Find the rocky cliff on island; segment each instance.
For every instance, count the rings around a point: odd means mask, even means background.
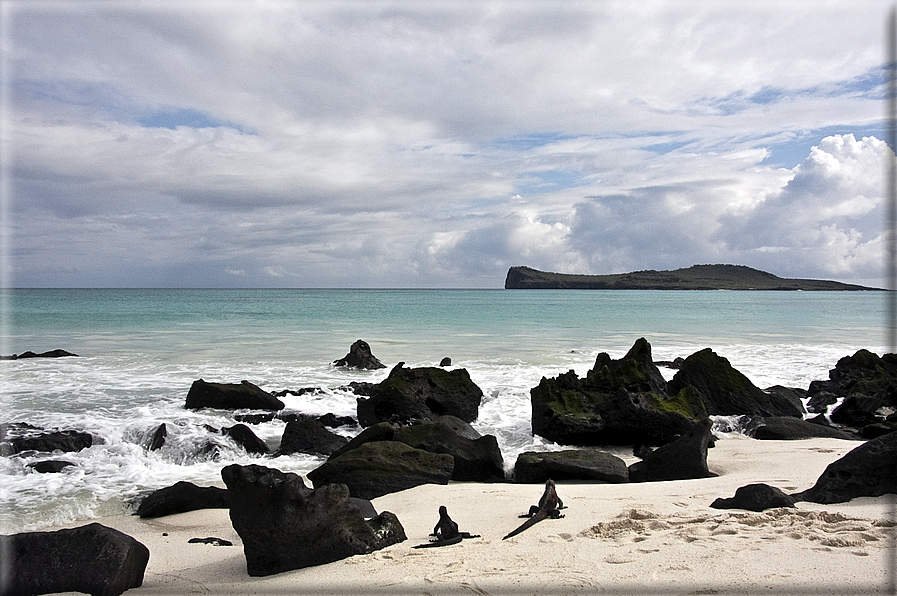
[[[823,280],[781,278],[773,274],[741,265],[716,264],[712,265],[695,265],[691,267],[669,271],[646,270],[627,273],[604,275],[582,275],[545,272],[522,266],[509,268],[504,289],[582,289],[605,290],[768,290],[841,291],[880,290],[882,289]]]

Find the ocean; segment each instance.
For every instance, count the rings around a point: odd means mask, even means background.
[[[136,498],[180,480],[221,485],[220,471],[223,465],[256,463],[304,475],[324,460],[310,455],[267,457],[247,454],[227,439],[208,430],[235,424],[232,412],[185,410],[185,396],[194,379],[226,383],[248,380],[269,391],[318,387],[322,392],[281,398],[291,411],[354,417],[356,396],[342,387],[353,381],[381,381],[400,360],[410,367],[435,366],[447,356],[456,368],[466,368],[485,394],[475,429],[497,436],[508,470],[522,451],[560,448],[531,434],[529,391],[542,378],[572,369],[583,376],[601,351],[620,359],[640,336],[650,342],[655,360],[673,360],[709,346],[762,388],[777,384],[806,388],[811,380],[826,379],[839,358],[865,348],[882,355],[887,339],[886,294],[882,292],[586,291],[540,290],[354,290],[10,289],[0,292],[4,312],[0,355],[61,349],[78,354],[78,358],[0,360],[1,423],[24,422],[49,429],[73,429],[89,432],[99,439],[87,450],[50,456],[32,453],[0,458],[0,534],[28,531],[130,511]],[[360,338],[388,368],[377,371],[348,370],[331,366]],[[36,474],[28,464],[53,457],[77,464],[58,474]],[[250,427],[275,448],[286,424],[276,421]],[[170,432],[164,448],[150,452],[144,446],[150,432],[164,422]],[[216,459],[203,449],[210,440],[218,446]],[[352,437],[360,427],[342,427],[337,432]],[[667,379],[676,371],[663,368]]]

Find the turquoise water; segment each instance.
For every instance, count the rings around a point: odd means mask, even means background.
[[[838,359],[864,347],[881,354],[886,337],[884,292],[737,292],[434,290],[7,290],[0,296],[7,307],[1,354],[62,349],[79,354],[78,358],[1,361],[3,405],[0,422],[27,422],[49,428],[70,428],[92,432],[102,442],[77,454],[63,454],[78,466],[60,475],[33,474],[26,465],[47,457],[36,454],[0,459],[0,534],[126,511],[130,498],[183,479],[202,484],[220,483],[220,468],[228,463],[257,463],[303,474],[320,465],[320,457],[296,455],[267,459],[245,454],[223,437],[213,436],[223,454],[220,460],[208,460],[200,448],[211,439],[205,425],[221,428],[235,423],[230,413],[184,410],[183,403],[191,383],[198,378],[221,382],[249,380],[270,391],[312,386],[324,389],[319,395],[283,398],[289,409],[314,414],[355,415],[355,396],[341,387],[355,380],[379,381],[389,371],[350,371],[330,366],[359,338],[367,340],[376,356],[390,368],[402,360],[409,366],[431,366],[448,356],[456,367],[466,368],[485,394],[476,429],[497,436],[508,468],[523,450],[557,448],[531,433],[529,391],[542,378],[572,369],[584,375],[602,350],[619,359],[640,336],[651,342],[655,360],[670,360],[710,346],[761,387],[778,384],[805,388],[814,379],[825,378]],[[147,433],[163,422],[169,427],[169,441],[161,451],[149,453],[141,447]],[[276,447],[284,424],[272,421],[252,428],[261,437]],[[361,429],[343,426],[338,432],[350,437]]]

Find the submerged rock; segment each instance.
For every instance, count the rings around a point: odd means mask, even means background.
[[[373,356],[371,349],[368,343],[360,339],[350,345],[350,351],[343,358],[333,362],[334,366],[371,370],[381,369],[386,367],[380,360]]]
[[[97,596],[116,596],[129,589],[141,586],[150,554],[147,547],[132,537],[97,522],[81,527],[50,532],[30,532],[0,537],[0,550],[4,555],[4,575],[0,593],[7,595],[43,594],[65,592],[82,592]]]
[[[253,432],[249,427],[241,423],[230,427],[222,429],[222,434],[228,436],[249,453],[260,454],[266,454],[270,452],[268,445]]]
[[[224,468],[221,473],[231,495],[230,517],[234,528],[242,539],[248,574],[252,576],[264,576],[335,561],[358,554],[367,554],[406,539],[403,527],[394,514],[386,511],[368,521],[359,507],[350,500],[348,487],[340,484],[328,484],[313,490],[306,487],[298,475],[256,465],[244,466],[233,464]]]
[[[16,423],[3,426],[0,441],[0,454],[7,455],[28,451],[49,452],[59,451],[66,452],[77,452],[92,446],[94,439],[92,435],[85,432],[73,430],[55,430],[49,431],[24,423]]]
[[[213,408],[220,409],[247,409],[280,410],[285,407],[284,403],[269,393],[248,381],[242,381],[238,384],[228,383],[209,383],[201,379],[194,381],[187,395],[185,406],[188,409]]]
[[[0,356],[0,360],[15,360],[33,358],[49,358],[72,357],[76,357],[79,355],[60,349],[53,350],[41,353],[36,353],[32,351],[27,351],[21,354],[13,354],[10,356]]]

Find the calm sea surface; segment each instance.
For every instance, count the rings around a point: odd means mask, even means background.
[[[1,361],[2,422],[26,422],[43,427],[89,431],[102,441],[81,453],[57,455],[78,465],[60,474],[36,474],[27,465],[49,457],[37,454],[0,458],[0,534],[37,528],[126,511],[129,501],[148,491],[185,479],[201,484],[220,483],[220,470],[226,463],[257,463],[303,474],[320,465],[321,458],[300,455],[268,458],[247,455],[223,437],[209,434],[204,425],[219,428],[235,424],[232,415],[220,412],[189,412],[182,407],[192,381],[236,382],[246,379],[270,391],[315,386],[325,390],[318,395],[283,398],[289,409],[314,414],[355,415],[355,396],[340,388],[353,380],[380,381],[389,371],[350,371],[329,366],[357,339],[365,339],[385,365],[432,366],[447,356],[467,370],[486,395],[475,428],[498,437],[508,468],[522,450],[556,448],[530,433],[529,390],[542,378],[572,369],[584,375],[600,351],[619,359],[640,336],[652,343],[654,360],[671,360],[709,346],[761,387],[777,384],[801,387],[826,376],[838,359],[863,348],[882,354],[886,339],[885,294],[881,292],[725,292],[501,290],[207,290],[32,289],[2,291],[5,312],[0,354],[61,349],[79,354],[78,358]],[[148,452],[142,446],[149,432],[164,421],[169,428],[168,442],[160,451]],[[252,429],[275,447],[285,424],[274,421]],[[209,440],[219,445],[220,459],[210,460],[203,450]],[[337,431],[350,437],[361,429],[345,427]]]

